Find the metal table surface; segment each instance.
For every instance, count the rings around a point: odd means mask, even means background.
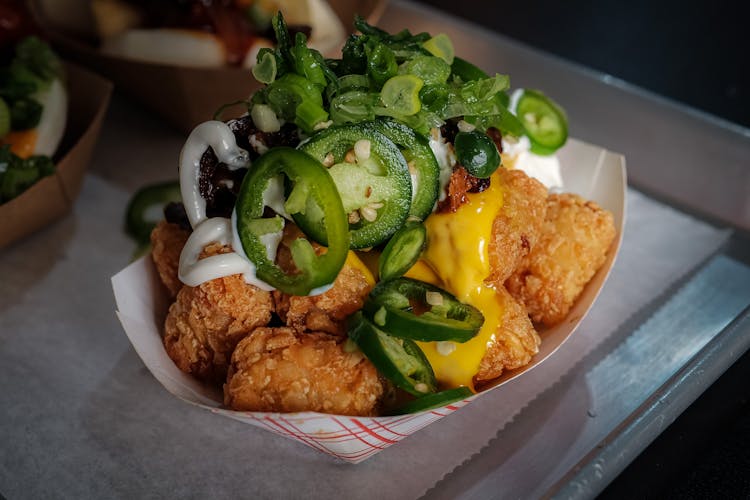
[[[639,340],[673,327],[671,311],[690,306],[714,279],[726,279],[738,266],[750,264],[744,232],[750,227],[750,169],[745,158],[750,157],[750,133],[644,92],[618,81],[534,50],[496,34],[429,9],[395,1],[386,10],[381,25],[390,31],[407,27],[413,31],[447,32],[453,39],[458,53],[467,55],[487,70],[511,73],[514,85],[541,85],[561,102],[570,115],[571,135],[626,154],[632,184],[718,224],[735,228],[733,244],[741,249],[730,258],[719,254],[665,296],[654,297],[646,311],[624,326],[623,334],[588,356],[561,384],[566,388],[579,377],[603,380],[595,374],[613,367],[638,350]],[[669,374],[664,384],[649,388],[638,407],[612,425],[611,432],[573,467],[558,474],[543,494],[570,497],[591,497],[602,488],[693,399],[750,346],[750,322],[747,310],[705,325],[706,345]],[[173,411],[178,404],[167,400],[157,408],[117,408],[118,398],[125,397],[122,376],[140,378],[146,375],[121,358],[112,356],[108,348],[114,342],[122,350],[126,342],[122,335],[113,340],[94,330],[100,323],[111,324],[112,309],[94,310],[77,298],[77,289],[98,286],[108,275],[92,276],[82,273],[77,283],[62,283],[59,292],[65,299],[40,312],[37,320],[53,324],[58,315],[78,314],[76,324],[85,330],[87,361],[103,374],[100,380],[90,380],[95,398],[91,402],[70,401],[76,405],[89,440],[102,447],[103,458],[128,449],[126,419],[119,427],[110,421],[117,413]],[[130,193],[147,182],[175,178],[175,161],[183,140],[147,115],[117,96],[92,165],[95,187],[104,182]],[[59,284],[59,262],[70,250],[86,251],[67,236],[75,231],[76,218],[70,217],[8,251],[13,261],[0,259],[0,265],[26,269],[27,274],[16,273],[12,284],[20,293],[0,307],[1,314],[35,293],[34,284],[50,277],[52,283]],[[502,495],[502,468],[508,460],[500,438],[495,440],[425,493],[428,498],[479,498]],[[90,259],[91,267],[109,275],[118,270],[104,254],[123,254],[129,243],[123,235],[112,235],[111,225],[122,216],[124,199],[101,199],[97,191],[87,190],[88,204],[101,208],[102,221],[87,229],[109,235]],[[139,476],[101,476],[101,484],[74,490],[75,471],[68,471],[68,489],[51,496],[106,495]],[[63,356],[80,347],[33,332],[28,344],[43,340],[50,373],[56,373],[54,349]],[[55,492],[51,479],[60,477],[40,467],[31,456],[21,465],[37,475],[40,485],[27,491]],[[18,430],[28,435],[27,442],[65,460],[70,450],[57,448],[65,439],[37,442],[32,428]],[[533,412],[536,407],[558,403],[546,392],[524,411]],[[65,397],[76,393],[61,380],[47,389]],[[522,422],[514,421],[497,436],[527,432]],[[23,373],[23,353],[17,354],[18,365],[5,365],[6,374]],[[138,144],[118,140],[117,133],[130,129]],[[702,166],[710,162],[723,174],[709,178]],[[2,477],[0,492],[7,494],[13,478]],[[141,471],[143,481],[158,482],[151,471]],[[159,429],[144,429],[158,446]],[[22,259],[26,251],[40,259],[33,264]],[[0,450],[0,471],[11,469]],[[40,391],[33,376],[27,382],[29,390]],[[698,150],[683,147],[699,141],[706,146]],[[158,391],[149,384],[141,388],[149,396]],[[59,245],[45,245],[45,238],[59,238]],[[93,470],[108,470],[105,464],[90,463]],[[49,421],[50,432],[67,432]],[[717,294],[709,305],[721,303],[722,297]],[[162,171],[153,170],[155,164],[165,165]],[[181,445],[170,441],[179,454]],[[109,308],[110,298],[100,300]],[[0,353],[4,347],[0,330]],[[29,414],[30,421],[41,416]]]

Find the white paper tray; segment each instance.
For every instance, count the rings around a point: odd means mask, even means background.
[[[223,396],[217,388],[204,385],[178,369],[166,354],[162,344],[163,321],[166,314],[164,291],[155,274],[150,258],[145,257],[127,267],[112,278],[118,316],[129,339],[145,364],[157,380],[172,394],[187,402],[221,415],[276,433],[348,462],[359,463],[490,392],[537,367],[555,352],[573,333],[594,303],[614,263],[622,241],[626,203],[626,184],[625,159],[620,155],[592,145],[571,139],[558,153],[561,165],[561,174],[565,190],[595,201],[613,214],[617,235],[603,265],[587,285],[563,322],[542,332],[542,343],[538,352],[527,366],[502,377],[490,388],[471,398],[433,410],[411,415],[372,417],[356,417],[305,412],[288,414],[233,411],[223,407]]]

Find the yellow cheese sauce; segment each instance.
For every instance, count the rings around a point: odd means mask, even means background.
[[[469,202],[461,205],[455,213],[444,214],[440,213],[432,214],[425,222],[428,243],[421,260],[408,272],[407,276],[429,282],[446,289],[460,300],[477,308],[485,315],[484,325],[473,339],[464,343],[454,343],[455,349],[451,352],[439,352],[437,342],[419,342],[420,346],[431,363],[438,381],[450,387],[465,386],[473,388],[473,378],[486,351],[488,343],[492,341],[503,314],[496,297],[495,289],[484,283],[490,272],[489,248],[494,220],[504,202],[498,174],[494,174],[489,188],[480,193],[468,193]]]
[[[347,257],[344,265],[358,270],[363,273],[364,277],[367,282],[371,287],[375,285],[375,280],[373,274],[368,266],[359,258],[358,254],[351,250],[347,253]]]

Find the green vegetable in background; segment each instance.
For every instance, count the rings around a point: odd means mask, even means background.
[[[163,209],[170,202],[181,202],[181,196],[179,181],[169,181],[167,182],[145,186],[134,194],[129,203],[126,212],[126,232],[141,245],[149,245],[150,235],[157,222],[163,217]]]
[[[46,43],[35,37],[31,36],[24,39],[17,43],[15,50],[15,56],[9,66],[0,69],[0,95],[5,101],[11,111],[11,130],[21,130],[36,127],[42,112],[41,105],[32,98],[33,94],[47,88],[55,78],[60,77],[62,73],[61,62]]]
[[[18,196],[40,179],[54,173],[54,165],[51,159],[45,156],[32,156],[26,159],[22,159],[11,152],[9,145],[0,146],[0,203],[4,203]]]

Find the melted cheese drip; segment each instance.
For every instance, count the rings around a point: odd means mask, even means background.
[[[462,301],[480,309],[485,317],[484,325],[475,337],[464,343],[456,343],[456,349],[446,355],[439,353],[437,342],[419,342],[420,346],[431,363],[438,381],[450,387],[465,386],[473,388],[473,378],[503,316],[503,312],[497,300],[495,289],[484,283],[490,272],[489,247],[492,235],[493,222],[503,203],[502,190],[498,175],[494,174],[489,189],[479,193],[468,193],[469,202],[464,204],[453,214],[433,214],[424,222],[427,230],[428,245],[423,255],[424,262],[416,265],[407,275],[442,286]]]

